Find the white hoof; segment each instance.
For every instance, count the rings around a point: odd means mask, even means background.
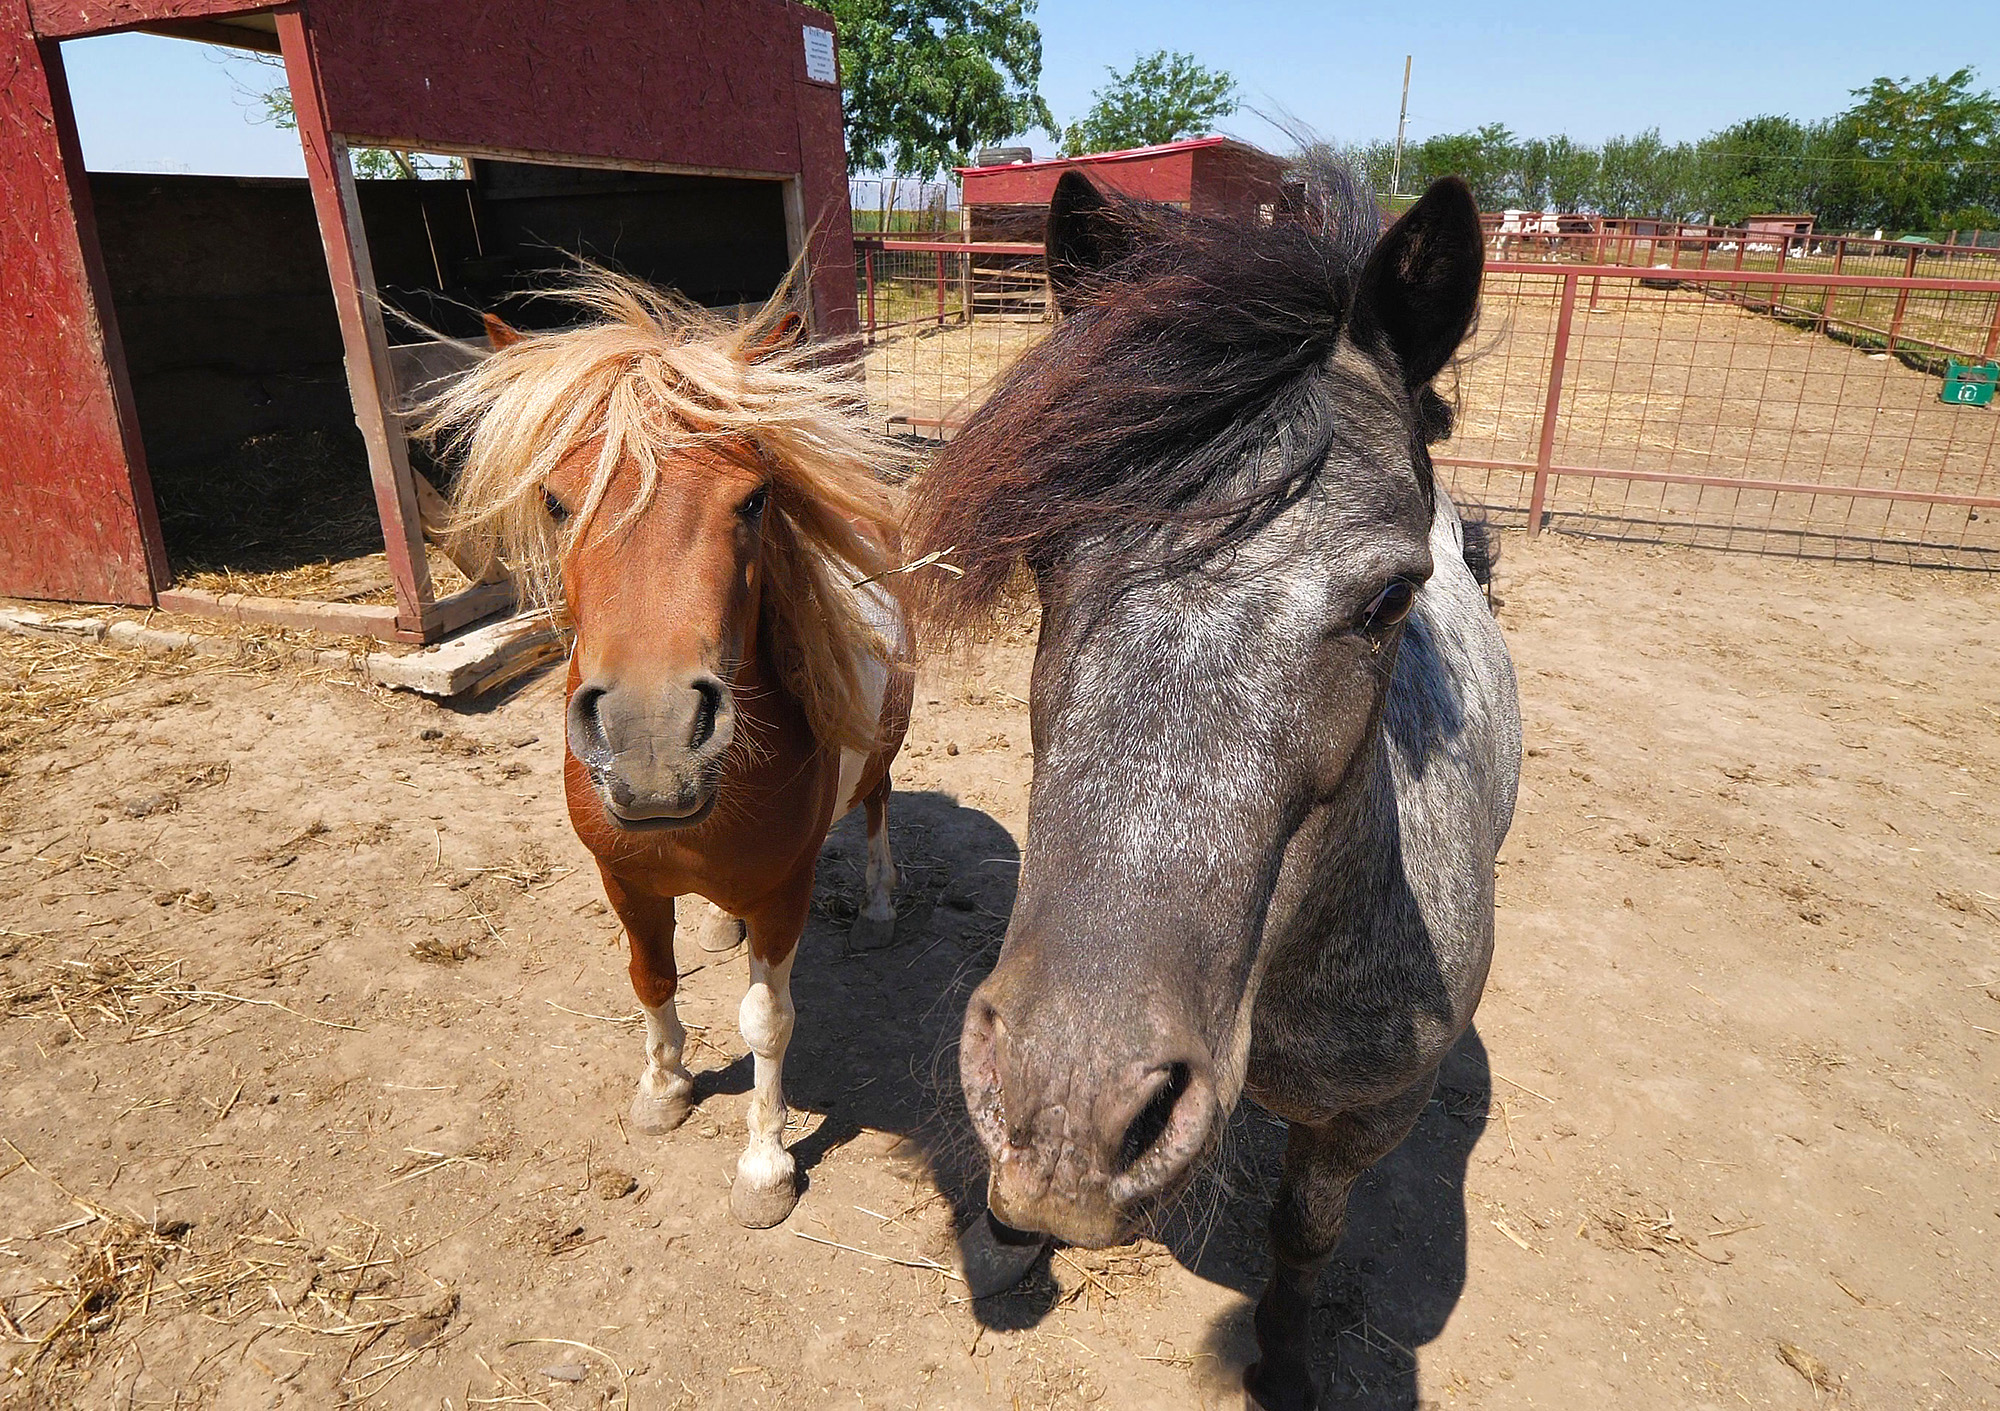
[[[691,1084],[688,1091],[654,1095],[642,1090],[634,1096],[630,1109],[630,1122],[636,1130],[646,1135],[661,1135],[671,1132],[684,1123],[693,1106]]]
[[[741,920],[731,916],[703,898],[685,894],[676,901],[676,933],[689,935],[701,951],[712,954],[722,954],[734,951],[743,943],[747,935],[747,925]]]

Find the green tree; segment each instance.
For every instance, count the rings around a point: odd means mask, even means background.
[[[1809,211],[1818,181],[1811,157],[1816,133],[1811,127],[1787,116],[1763,115],[1742,121],[1716,132],[1699,144],[1705,215],[1713,222],[1735,226],[1750,214]]]
[[[1947,76],[1932,76],[1920,81],[1882,77],[1853,92],[1859,101],[1842,116],[1851,124],[1858,154],[1865,159],[1861,183],[1881,225],[1894,230],[1929,229],[1942,209],[1976,199],[1972,193],[1985,182],[1984,164],[2000,154],[2000,95],[1973,89],[1974,70],[1962,68]]]
[[[1466,180],[1481,210],[1497,210],[1514,203],[1519,187],[1519,157],[1511,131],[1502,123],[1490,123],[1472,132],[1435,135],[1405,152],[1404,189],[1420,192],[1429,182],[1454,174]]]
[[[1544,209],[1568,213],[1586,209],[1590,195],[1598,176],[1600,154],[1597,148],[1575,142],[1563,134],[1546,139],[1547,203]]]
[[[1059,135],[1052,115],[1039,91],[1043,50],[1033,0],[833,0],[829,6],[840,32],[843,102],[850,173],[871,171],[930,180],[947,168],[968,163],[975,147],[1037,128]]]
[[[1126,74],[1107,68],[1111,82],[1093,93],[1094,104],[1084,118],[1066,130],[1063,150],[1070,155],[1160,144],[1206,134],[1217,120],[1235,112],[1239,105],[1234,80],[1227,72],[1205,69],[1191,55],[1163,50],[1137,58]]]
[[[1941,240],[1956,231],[1961,239],[1969,239],[1971,233],[1977,231],[1984,235],[2000,231],[2000,214],[1991,208],[1982,206],[1966,206],[1939,215],[1935,236]]]
[[[1608,138],[1600,152],[1597,183],[1592,197],[1597,208],[1607,215],[1684,219],[1700,213],[1701,204],[1695,148],[1690,144],[1666,145],[1656,128],[1632,136]]]

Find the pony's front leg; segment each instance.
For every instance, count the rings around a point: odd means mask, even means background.
[[[747,1145],[739,1159],[730,1197],[731,1213],[741,1225],[762,1229],[782,1222],[796,1205],[795,1160],[783,1145],[788,1112],[783,1085],[783,1062],[796,1021],[789,981],[811,894],[812,869],[808,866],[801,882],[789,883],[786,894],[749,917],[750,984],[739,1006],[739,1033],[754,1055],[753,1087],[746,1115]]]
[[[1312,1411],[1320,1405],[1310,1329],[1311,1315],[1318,1280],[1344,1232],[1349,1195],[1359,1175],[1397,1146],[1413,1127],[1432,1093],[1436,1073],[1431,1073],[1381,1106],[1344,1113],[1321,1128],[1291,1123],[1281,1179],[1269,1221],[1274,1270],[1254,1313],[1254,1329],[1260,1358],[1243,1373],[1246,1411]]]
[[[693,1104],[694,1082],[684,1063],[686,1031],[678,1017],[675,1001],[678,977],[674,955],[675,898],[642,892],[605,871],[603,878],[607,895],[625,928],[630,948],[629,974],[647,1023],[646,1060],[631,1108],[632,1125],[644,1134],[663,1134],[681,1126]]]

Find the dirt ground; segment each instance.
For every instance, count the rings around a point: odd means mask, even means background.
[[[0,1403],[40,1407],[1233,1407],[1278,1133],[1254,1111],[1238,1117],[1230,1161],[1160,1242],[1057,1255],[1017,1293],[972,1304],[948,1269],[954,1223],[974,1208],[951,1047],[966,990],[991,962],[1009,909],[1028,786],[1025,630],[963,674],[924,678],[894,814],[904,917],[891,949],[843,956],[862,860],[852,819],[830,841],[795,987],[801,1016],[788,1070],[805,1196],[784,1227],[744,1232],[725,1209],[749,1072],[733,1023],[744,962],[689,946],[681,957],[702,1104],[677,1134],[645,1139],[621,1123],[642,1058],[615,927],[559,803],[559,683],[552,677],[463,712],[344,681],[211,660],[144,662],[74,645],[0,637]],[[1499,585],[1529,732],[1520,810],[1503,858],[1497,958],[1481,1015],[1410,1142],[1364,1182],[1318,1314],[1322,1360],[1343,1407],[1911,1408],[2000,1406],[2000,764],[2000,579],[1509,537]]]

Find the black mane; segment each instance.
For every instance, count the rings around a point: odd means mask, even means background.
[[[1371,191],[1351,167],[1323,148],[1300,159],[1303,198],[1268,224],[1190,215],[1172,208],[1112,198],[1108,214],[1128,237],[1129,253],[1082,279],[1068,295],[1069,317],[1016,364],[916,488],[913,514],[920,552],[953,547],[962,578],[927,575],[918,593],[943,629],[965,628],[992,607],[1018,564],[1047,562],[1083,534],[1177,526],[1193,529],[1179,560],[1205,558],[1245,541],[1311,489],[1334,443],[1335,426],[1312,386],[1346,323],[1360,275],[1383,226]],[[1435,440],[1450,427],[1450,410],[1426,388],[1412,412],[1419,440]]]

